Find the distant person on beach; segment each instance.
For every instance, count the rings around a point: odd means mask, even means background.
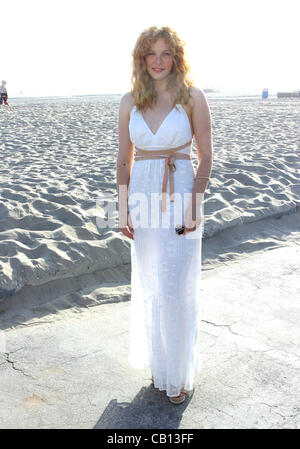
[[[3,80],[1,85],[0,88],[0,105],[4,104],[3,103],[8,106],[11,111],[12,109],[12,108],[8,103],[8,97],[7,90],[5,86],[6,86],[6,82],[7,81]]]

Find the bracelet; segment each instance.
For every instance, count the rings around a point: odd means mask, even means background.
[[[209,180],[210,178],[211,177],[201,176],[197,176],[193,179],[205,178]]]

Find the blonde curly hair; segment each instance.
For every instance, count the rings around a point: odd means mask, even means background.
[[[174,93],[171,95],[173,105],[171,106],[175,107],[177,103],[186,104],[189,100],[191,87],[194,86],[194,81],[189,75],[190,71],[190,67],[187,61],[185,51],[185,42],[179,38],[175,30],[167,26],[162,27],[152,26],[143,31],[138,38],[132,53],[132,71],[131,82],[132,86],[130,93],[134,98],[136,106],[138,110],[144,110],[156,103],[157,99],[157,94],[154,87],[154,80],[149,74],[146,67],[145,57],[150,48],[151,44],[156,42],[159,38],[163,38],[169,46],[173,57],[173,65],[172,70],[168,77],[167,89]]]

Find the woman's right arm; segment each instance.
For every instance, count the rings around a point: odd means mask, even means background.
[[[129,115],[133,102],[132,97],[130,93],[126,93],[121,99],[119,109],[119,149],[117,161],[117,179],[118,201],[119,228],[123,234],[132,239],[133,239],[133,229],[128,226],[128,191],[132,166],[134,157],[133,152],[133,145],[130,140],[129,131]]]

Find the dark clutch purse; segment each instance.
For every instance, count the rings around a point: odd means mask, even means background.
[[[183,234],[185,229],[185,226],[184,225],[180,227],[176,227],[175,230],[176,234],[181,235],[179,234]]]

